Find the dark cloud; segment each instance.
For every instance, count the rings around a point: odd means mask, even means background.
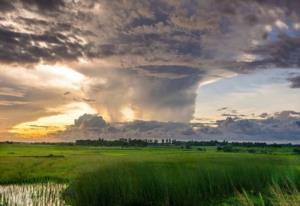
[[[221,116],[226,117],[230,117],[236,119],[240,119],[246,116],[242,114],[232,113],[224,113],[222,114],[221,115]]]
[[[260,63],[265,64],[273,64],[274,66],[286,68],[291,67],[299,67],[300,63],[299,56],[300,58],[300,52],[299,48],[300,44],[299,32],[295,33],[296,36],[287,36],[289,35],[283,33],[277,35],[281,35],[283,36],[278,36],[279,39],[275,40],[276,41],[272,42],[266,46],[263,46],[260,48],[256,52],[269,57],[263,62]],[[292,32],[294,31],[289,31]]]
[[[292,77],[288,79],[291,83],[291,87],[294,88],[300,88],[300,76],[295,76],[297,77]]]
[[[205,72],[197,68],[187,67],[189,66],[170,65],[156,65],[154,66],[150,65],[146,65],[148,66],[143,66],[139,68],[146,72],[146,75],[150,76],[154,76],[159,77],[173,79],[180,79],[186,77],[195,76],[195,78],[200,77],[202,76],[200,75],[204,75]],[[164,74],[166,75],[164,76],[161,75]]]
[[[217,111],[223,111],[229,109],[228,107],[224,107],[217,109]]]
[[[74,128],[81,129],[94,129],[92,128],[100,129],[106,126],[106,122],[104,120],[101,116],[86,114],[84,114],[76,120],[75,120],[73,129]]]
[[[89,103],[97,101],[93,99],[82,98],[82,100]]]
[[[26,28],[25,24],[8,28],[4,28],[0,26],[3,39],[2,45],[8,50],[7,55],[2,55],[1,61],[8,62],[35,62],[39,60],[50,61],[59,61],[65,59],[75,59],[79,57],[105,58],[112,57],[132,61],[138,57],[143,59],[149,64],[162,62],[175,61],[183,65],[189,64],[195,67],[201,65],[208,68],[217,66],[238,72],[252,71],[254,67],[268,67],[272,64],[279,66],[288,67],[298,63],[299,55],[297,48],[299,36],[299,29],[295,28],[299,18],[298,4],[291,0],[285,1],[217,1],[213,0],[207,1],[190,1],[182,2],[161,0],[157,1],[101,1],[30,0],[22,1],[24,8],[15,3],[3,3],[1,4],[15,6],[20,10],[27,10],[33,13],[37,12],[31,7],[36,7],[39,13],[34,18],[22,17],[16,13],[14,21],[21,24],[22,21],[37,29],[30,35],[24,32],[16,32],[21,26]],[[244,53],[250,53],[258,57],[248,61],[237,58]],[[32,41],[36,43],[41,42],[46,43],[46,48],[32,45]],[[47,20],[40,15],[40,13],[54,13]],[[85,39],[86,44],[79,43],[79,39]],[[140,66],[137,61],[134,66]],[[43,33],[36,34],[43,29]]]
[[[36,6],[39,10],[43,11],[47,10],[54,11],[59,9],[64,6],[65,6],[65,1],[61,0],[21,0],[21,1],[25,6],[29,8],[32,7]],[[71,0],[70,2],[72,2]]]
[[[267,113],[263,113],[259,115],[259,117],[264,118],[268,117],[270,115]]]
[[[53,24],[53,28],[48,28],[46,33],[53,31],[59,33],[64,29],[63,25],[67,25],[70,31],[81,31],[79,35],[85,39],[87,33],[93,34],[95,38],[88,36],[87,40],[93,48],[85,48],[85,55],[96,57],[121,56],[126,54],[141,56],[150,60],[159,57],[171,60],[177,57],[182,58],[194,58],[214,60],[224,60],[228,57],[252,49],[251,40],[262,41],[258,34],[265,34],[264,25],[273,24],[279,17],[292,22],[298,19],[291,14],[297,13],[297,9],[293,7],[294,3],[290,0],[285,3],[279,2],[241,1],[223,2],[207,1],[194,1],[180,2],[159,0],[161,1],[95,1],[30,0],[21,2],[25,5],[24,9],[33,12],[32,7],[37,7],[38,11],[55,13],[55,17],[49,18],[48,23]],[[53,59],[63,59],[66,52],[66,47],[58,47],[63,52],[57,54]],[[33,23],[43,19],[27,18],[28,23]],[[52,43],[51,38],[45,41],[46,45]],[[81,55],[76,52],[72,57]],[[289,37],[289,41],[294,41],[293,37]],[[67,43],[66,39],[62,38],[62,42]],[[39,26],[45,29],[45,24]],[[232,38],[236,40],[233,46]],[[46,53],[52,53],[50,48]],[[25,59],[20,56],[21,62]],[[12,62],[16,59],[7,59]],[[14,42],[24,48],[20,43]],[[268,13],[272,9],[274,13]],[[90,26],[86,25],[88,21]]]
[[[8,12],[13,10],[14,8],[14,7],[10,0],[0,0],[0,11],[3,12]]]
[[[246,140],[269,141],[279,141],[283,140],[290,141],[299,141],[300,137],[299,128],[297,125],[300,117],[299,112],[291,111],[282,111],[269,116],[268,118],[262,119],[234,119],[230,117],[224,120],[217,121],[217,127],[204,131],[208,136],[215,134],[217,138],[223,137],[227,137],[238,140]]]
[[[276,113],[275,113],[274,117],[281,120],[292,119],[296,118],[300,118],[300,112],[298,112],[287,110],[289,111],[284,111]]]
[[[71,42],[70,37],[59,33],[46,33],[39,35],[31,34],[27,34],[16,32],[6,29],[0,28],[0,36],[2,43],[0,46],[0,61],[10,63],[31,63],[38,62],[42,60],[47,61],[54,61],[59,60],[75,59],[83,55],[83,49],[82,45],[78,42]]]

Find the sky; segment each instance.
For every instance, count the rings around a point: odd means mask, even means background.
[[[116,138],[121,137],[144,138],[213,139],[231,139],[245,141],[280,141],[297,142],[300,138],[300,2],[292,0],[277,1],[273,0],[222,0],[89,0],[0,0],[0,140],[19,141],[73,141],[79,138]]]

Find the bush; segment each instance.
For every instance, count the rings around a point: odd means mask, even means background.
[[[187,145],[189,144],[185,145],[185,149],[192,149],[191,145]]]
[[[254,149],[248,149],[247,151],[250,153],[256,153],[258,152]]]
[[[300,154],[300,148],[294,148],[293,151],[295,154]]]
[[[235,148],[231,145],[227,145],[223,146],[219,146],[217,147],[217,151],[230,152],[237,152],[241,151],[237,148]]]

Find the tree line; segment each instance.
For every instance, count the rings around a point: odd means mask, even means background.
[[[215,140],[207,141],[185,141],[173,139],[160,139],[162,140],[154,139],[139,139],[123,138],[119,138],[121,139],[113,140],[100,139],[94,140],[76,140],[75,144],[77,145],[98,146],[116,146],[127,147],[132,146],[136,147],[157,146],[184,146],[188,148],[188,147],[197,146],[218,146],[220,147],[230,145],[236,147],[242,146],[243,147],[288,147],[295,146],[297,145],[287,144],[277,144],[275,143],[269,144],[262,142],[237,142],[219,141]]]

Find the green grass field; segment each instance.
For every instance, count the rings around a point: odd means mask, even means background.
[[[175,147],[117,148],[47,145],[7,144],[0,144],[0,184],[23,183],[34,183],[50,181],[64,182],[71,185],[65,193],[65,198],[73,205],[86,205],[87,201],[91,205],[171,205],[251,205],[279,205],[270,200],[278,200],[287,202],[291,199],[296,202],[295,197],[299,196],[297,192],[300,185],[300,156],[293,154],[292,148],[263,148],[253,148],[259,152],[254,154],[247,152],[248,148],[240,148],[239,152],[228,153],[216,151],[216,147],[206,147],[206,151],[201,151],[196,148],[187,150]]]

